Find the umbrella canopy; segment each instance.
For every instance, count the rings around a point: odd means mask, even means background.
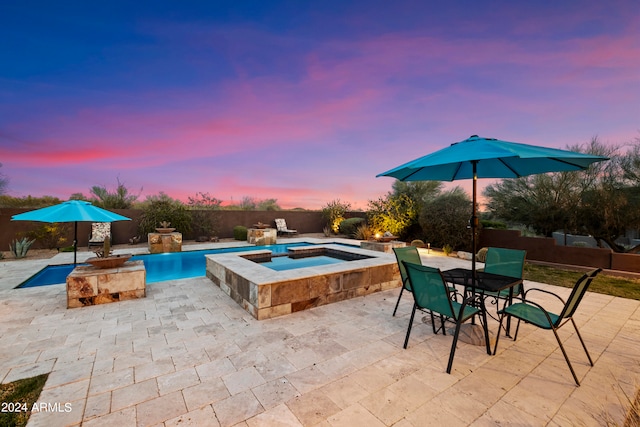
[[[498,140],[493,138],[484,138],[474,135],[467,139],[377,175],[393,177],[401,181],[420,181],[424,180],[447,181],[466,179],[473,179],[471,228],[472,232],[472,273],[475,277],[476,232],[478,225],[476,210],[476,184],[477,178],[516,178],[541,173],[583,170],[593,163],[609,159],[606,157]]]
[[[415,181],[426,180],[449,181],[477,178],[516,178],[539,173],[583,170],[593,163],[607,159],[606,157],[498,140],[493,138],[483,138],[475,135],[463,141],[452,144],[448,147],[409,162],[376,176],[388,176],[396,178],[402,181]],[[474,163],[476,167],[475,174],[473,169]]]
[[[74,264],[76,263],[77,241],[77,222],[113,222],[131,219],[123,216],[95,206],[89,202],[80,200],[70,200],[59,204],[35,210],[12,216],[12,220],[23,221],[34,221],[51,223],[62,222],[74,222]]]

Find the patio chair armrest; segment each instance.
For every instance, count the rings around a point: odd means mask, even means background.
[[[563,298],[556,294],[550,291],[538,288],[528,288],[524,293],[523,301],[527,302],[531,302],[527,299],[527,294],[531,291],[536,291],[551,295],[555,297],[561,301],[564,306],[565,302]]]

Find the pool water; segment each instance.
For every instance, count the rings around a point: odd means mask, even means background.
[[[288,248],[293,247],[314,245],[312,243],[301,242],[296,243],[256,246],[249,246],[215,249],[133,256],[130,260],[142,260],[146,268],[146,284],[170,280],[201,277],[206,275],[206,262],[205,255],[225,253],[251,251],[263,249],[271,250],[274,255],[288,253]],[[24,288],[66,283],[66,278],[76,267],[72,264],[64,265],[51,265],[44,268],[21,284],[16,288]]]
[[[301,268],[326,265],[348,262],[347,261],[333,257],[322,255],[320,256],[315,256],[295,259],[285,256],[275,257],[274,256],[270,262],[261,262],[260,265],[264,266],[276,271],[282,271]]]

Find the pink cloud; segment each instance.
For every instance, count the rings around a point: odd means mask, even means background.
[[[550,49],[549,40],[523,40],[462,37],[449,39],[407,31],[373,37],[325,41],[295,58],[298,73],[294,76],[252,73],[240,56],[248,46],[229,46],[227,52],[238,75],[207,87],[167,89],[118,96],[116,102],[106,106],[89,99],[79,110],[51,110],[43,117],[28,117],[10,125],[17,135],[31,126],[29,144],[0,147],[0,158],[20,178],[42,167],[66,169],[86,164],[86,170],[126,174],[134,187],[144,186],[147,195],[162,191],[179,198],[212,188],[218,197],[251,195],[260,198],[276,197],[284,205],[295,207],[305,203],[316,206],[336,198],[358,200],[359,205],[388,191],[393,180],[375,179],[375,174],[475,133],[536,144],[561,147],[597,133],[624,135],[620,128],[630,122],[629,106],[637,100],[637,73],[640,49],[633,33],[555,41]],[[280,171],[261,164],[282,155],[291,156],[292,185],[285,185]],[[526,21],[521,34],[531,34],[543,20],[539,17]],[[244,155],[248,162],[239,170],[221,169]],[[294,42],[280,36],[268,42],[284,46]],[[327,163],[328,152],[347,161]],[[172,178],[162,181],[161,170],[171,170]],[[607,99],[605,111],[600,111],[597,99]],[[173,167],[188,163],[189,167],[178,174]],[[222,43],[212,35],[205,43]],[[51,189],[71,188],[57,182]],[[602,116],[609,120],[596,122],[590,118]],[[622,124],[607,128],[616,118]],[[202,43],[202,33],[191,42]],[[207,166],[194,164],[208,158]],[[330,177],[327,169],[342,176]],[[234,177],[223,181],[219,174]],[[266,157],[252,158],[257,152]],[[245,180],[234,175],[249,175]],[[252,175],[260,167],[263,173]],[[279,61],[288,62],[285,54]]]

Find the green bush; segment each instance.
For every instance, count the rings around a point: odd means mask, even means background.
[[[445,255],[448,256],[453,252],[453,249],[451,245],[447,244],[445,244],[442,249]]]
[[[56,249],[63,245],[66,241],[65,236],[67,232],[68,224],[58,223],[46,223],[41,225],[25,234],[26,236],[39,242],[44,248],[51,249]]]
[[[233,230],[234,239],[236,240],[245,241],[247,240],[247,227],[243,226],[235,226]]]
[[[342,220],[339,225],[339,233],[349,236],[354,236],[356,231],[357,227],[361,225],[365,222],[365,218],[356,217]]]
[[[453,250],[465,250],[469,251],[471,247],[471,234],[467,228],[469,221],[469,214],[471,210],[472,203],[469,197],[459,186],[454,189],[440,195],[426,202],[421,210],[419,222],[422,229],[422,236],[428,236],[428,240],[433,247],[439,247],[444,248],[445,245],[450,245]]]
[[[388,194],[385,199],[381,197],[377,200],[369,200],[367,216],[368,223],[375,232],[383,233],[388,232],[396,236],[406,238],[410,232],[411,228],[416,224],[418,213],[418,208],[415,202],[406,194],[394,195]]]
[[[142,213],[138,227],[140,235],[146,236],[149,232],[154,232],[157,227],[160,227],[160,223],[165,221],[170,223],[172,228],[186,235],[190,233],[192,228],[192,219],[190,213],[187,208],[182,202],[175,200],[160,192],[160,196],[148,196],[142,208]]]
[[[333,233],[339,233],[339,228],[340,222],[344,219],[344,215],[347,211],[351,209],[350,203],[346,202],[341,202],[339,198],[330,202],[322,208],[322,215],[331,229]]]

